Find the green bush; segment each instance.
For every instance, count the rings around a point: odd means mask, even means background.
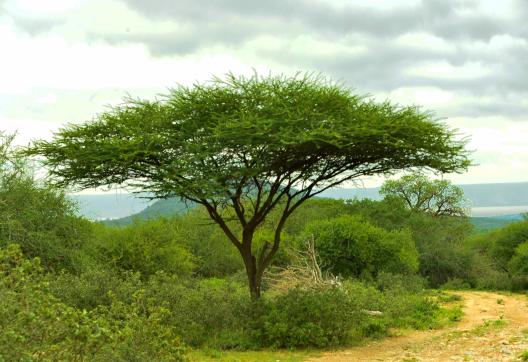
[[[169,312],[167,323],[173,327],[176,334],[180,336],[185,343],[195,347],[204,346],[215,348],[231,348],[246,349],[252,344],[247,333],[250,307],[250,300],[247,288],[244,284],[223,279],[183,279],[160,271],[142,283],[140,287],[144,292],[144,299],[148,300],[157,305],[164,305]],[[129,295],[124,287],[121,291],[121,295],[115,294],[115,299],[126,298],[125,303],[129,303]]]
[[[314,222],[309,224],[306,229],[303,238],[314,237],[315,245],[324,269],[332,273],[347,277],[358,277],[365,274],[375,276],[382,271],[407,274],[416,272],[418,268],[418,254],[413,240],[408,231],[387,231],[371,224],[359,216],[342,216],[335,219]]]
[[[418,294],[423,293],[427,286],[427,280],[422,277],[418,275],[408,275],[396,274],[384,272],[380,272],[375,280],[375,284],[378,289],[382,291],[400,291],[405,294],[409,293]]]
[[[469,273],[467,280],[475,287],[480,289],[511,290],[519,291],[528,289],[528,269],[526,266],[528,262],[528,221],[523,221],[511,224],[501,229],[486,233],[476,235],[466,239],[465,243],[465,247],[471,255],[471,262],[468,262],[466,268]]]
[[[161,219],[139,222],[122,228],[100,226],[95,230],[94,238],[91,243],[89,252],[102,263],[124,270],[141,273],[145,277],[152,275],[159,271],[163,271],[183,277],[191,276],[195,267],[195,258],[184,244],[178,230],[169,220]]]
[[[185,350],[173,327],[167,323],[168,309],[162,305],[150,302],[136,293],[134,301],[130,305],[115,300],[108,306],[98,308],[91,311],[81,310],[64,304],[51,295],[38,258],[28,259],[23,257],[19,246],[12,244],[5,248],[0,248],[0,331],[0,360],[13,361],[24,361],[35,360],[54,361],[58,360],[77,361],[83,360],[98,361],[185,361]]]
[[[52,274],[48,275],[50,292],[61,301],[69,305],[77,308],[90,310],[102,305],[109,305],[113,302],[110,293],[115,296],[119,301],[130,302],[135,291],[143,287],[139,273],[125,272],[113,269],[103,264],[97,264],[88,268],[80,274],[71,274],[64,271],[58,274]]]
[[[442,310],[422,288],[424,280],[417,278],[407,283],[401,280],[390,287],[385,285],[381,291],[375,285],[384,285],[389,279],[398,280],[396,276],[386,275],[382,276],[382,280],[370,285],[357,281],[348,280],[340,287],[331,287],[307,290],[295,289],[283,294],[264,298],[258,310],[258,317],[254,319],[252,334],[254,339],[262,347],[286,348],[309,347],[323,348],[333,346],[344,345],[353,340],[361,340],[365,338],[378,338],[388,335],[391,327],[403,328],[426,329],[435,328],[441,326]]]
[[[425,281],[418,277],[408,281],[404,281],[405,277],[386,274],[382,274],[371,286],[355,281],[348,281],[343,284],[347,293],[354,302],[356,310],[380,311],[382,316],[365,316],[356,320],[354,324],[355,328],[354,335],[358,338],[372,337],[376,338],[388,334],[389,328],[401,328],[424,329],[437,328],[440,324],[440,306],[434,302],[426,290],[422,289]]]
[[[91,226],[89,222],[75,216],[75,205],[67,199],[64,193],[51,187],[38,184],[31,175],[20,174],[15,177],[4,179],[0,177],[0,236],[0,246],[4,246],[10,243],[18,243],[26,256],[41,258],[43,267],[49,270],[55,270],[66,269],[70,271],[77,270],[82,263],[82,257],[80,250],[91,233]]]
[[[519,247],[528,240],[528,220],[514,223],[488,234],[488,237],[493,240],[492,249],[491,251],[494,258],[496,258],[502,267],[507,267],[509,262],[514,258]]]
[[[350,299],[344,291],[337,288],[328,288],[315,290],[304,290],[296,289],[275,297],[263,300],[259,312],[259,316],[253,324],[253,337],[262,346],[280,348],[325,347],[343,345],[348,341],[357,311],[353,308]]]
[[[178,218],[173,219],[182,240],[196,258],[196,274],[202,277],[209,278],[219,278],[228,276],[244,269],[243,263],[240,257],[239,251],[231,243],[220,228],[215,224],[211,223],[209,216],[204,208],[199,207],[194,209],[187,214]]]
[[[138,362],[149,361],[186,361],[185,355],[186,351],[176,330],[170,323],[170,312],[166,304],[158,304],[156,300],[144,298],[145,290],[138,290],[134,295],[134,301],[129,304],[114,300],[110,306],[103,306],[94,311],[96,318],[110,323],[111,338],[109,343],[102,346],[101,353],[105,360]],[[95,355],[96,359],[100,356]]]
[[[516,247],[514,253],[513,257],[509,260],[509,268],[514,274],[519,275],[524,275],[528,276],[528,240],[521,244]]]
[[[445,283],[441,286],[441,289],[448,290],[466,290],[471,289],[471,285],[466,281],[459,278],[453,278],[451,279],[450,279]]]

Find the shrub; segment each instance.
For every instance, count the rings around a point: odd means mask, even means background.
[[[154,300],[144,298],[144,290],[138,290],[134,295],[134,301],[129,304],[114,299],[110,306],[103,306],[93,312],[98,320],[109,321],[111,334],[110,342],[101,347],[101,352],[105,360],[138,362],[147,361],[186,361],[185,354],[186,350],[183,346],[175,328],[169,322],[171,313],[165,304],[160,305]]]
[[[441,325],[442,309],[423,290],[419,290],[424,281],[418,278],[406,285],[402,280],[390,287],[384,284],[390,278],[397,280],[396,276],[383,275],[378,285],[384,285],[383,291],[376,288],[376,284],[368,285],[358,281],[346,280],[341,287],[325,287],[317,289],[295,289],[273,296],[266,296],[259,307],[258,315],[252,324],[253,328],[252,335],[261,347],[270,347],[279,348],[316,347],[320,348],[343,345],[352,340],[360,340],[366,338],[377,338],[387,335],[392,327],[423,329],[435,328]]]
[[[492,249],[491,251],[493,256],[497,259],[502,267],[507,267],[507,265],[514,256],[520,252],[523,253],[523,248],[521,245],[528,240],[528,221],[521,221],[509,225],[487,235],[493,240]]]
[[[342,216],[335,219],[314,222],[308,225],[303,238],[313,235],[317,251],[320,257],[322,266],[332,273],[341,275],[345,277],[357,277],[366,273],[374,276],[382,271],[406,274],[416,272],[418,268],[418,254],[413,241],[408,231],[387,231],[371,224],[358,216]]]
[[[515,247],[515,251],[513,256],[509,262],[509,270],[518,275],[524,275],[528,276],[528,240]]]
[[[463,280],[459,278],[452,278],[454,279],[450,279],[445,283],[441,286],[441,289],[448,290],[464,290],[471,289],[471,285],[466,281]]]
[[[196,258],[196,274],[202,277],[209,278],[218,278],[228,276],[245,269],[241,260],[239,252],[226,238],[225,234],[216,225],[211,223],[207,211],[203,208],[197,207],[185,215],[178,218],[173,219],[174,224],[177,228],[182,240]]]
[[[147,303],[136,295],[136,299],[130,305],[115,300],[108,306],[89,311],[77,309],[60,302],[47,291],[48,284],[43,277],[39,259],[24,259],[19,246],[10,245],[6,248],[0,249],[0,333],[0,360],[12,361],[41,360],[52,360],[129,361],[185,361],[185,349],[171,326],[166,323],[167,309],[162,305]]]
[[[418,294],[423,292],[427,286],[427,280],[422,277],[418,275],[408,275],[396,274],[384,272],[380,272],[375,281],[375,285],[379,290],[384,291],[390,290],[391,291],[400,291],[403,293],[409,293]]]
[[[75,216],[75,205],[67,199],[64,193],[48,186],[40,185],[29,175],[21,174],[6,180],[0,177],[0,221],[0,239],[4,242],[0,246],[4,246],[10,243],[16,243],[20,245],[25,255],[32,257],[40,257],[43,267],[49,270],[55,270],[66,269],[70,271],[76,270],[80,264],[81,258],[79,251],[86,241],[91,232],[91,226],[89,222]]]
[[[201,346],[205,345],[216,348],[229,348],[246,349],[254,344],[250,339],[248,332],[251,310],[250,298],[245,284],[226,280],[213,278],[200,280],[189,280],[183,281],[164,273],[159,273],[153,276],[146,286],[146,295],[159,303],[166,303],[171,313],[171,323],[186,344],[193,346]]]
[[[146,277],[159,271],[163,271],[185,277],[190,276],[195,268],[195,259],[182,241],[177,228],[173,227],[170,221],[165,219],[160,219],[140,222],[121,228],[106,227],[101,225],[96,229],[95,237],[90,247],[90,253],[102,263],[111,265],[122,270],[137,272]]]
[[[425,290],[420,288],[424,283],[423,279],[416,278],[408,283],[398,281],[399,277],[390,275],[381,275],[380,279],[370,286],[356,281],[347,281],[344,285],[345,290],[352,300],[355,310],[366,311],[381,311],[381,316],[357,315],[354,324],[354,335],[358,338],[373,337],[377,338],[387,334],[390,328],[395,327],[402,328],[427,329],[439,326],[440,308],[432,299]],[[392,285],[388,284],[389,278],[397,282]]]
[[[120,301],[130,302],[134,292],[143,286],[138,273],[128,272],[124,272],[110,268],[108,265],[96,264],[91,266],[79,274],[71,274],[64,272],[57,274],[52,274],[48,275],[50,292],[61,301],[71,306],[81,309],[93,309],[100,305],[110,305],[112,302],[111,293]]]
[[[253,325],[253,337],[262,346],[270,346],[276,348],[313,347],[325,347],[341,345],[348,341],[354,321],[353,314],[357,314],[348,296],[344,291],[337,288],[327,288],[316,290],[308,290],[294,289],[274,298],[264,299],[260,306],[259,315]]]

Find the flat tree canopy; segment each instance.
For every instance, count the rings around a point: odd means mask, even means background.
[[[157,198],[180,197],[202,205],[240,252],[245,264],[252,296],[259,298],[262,274],[279,248],[282,228],[290,214],[306,200],[331,187],[362,176],[385,174],[408,168],[427,168],[441,172],[460,172],[469,164],[463,141],[456,139],[455,133],[433,119],[432,114],[415,107],[401,107],[388,102],[378,103],[353,93],[350,89],[319,76],[276,76],[243,78],[229,75],[223,78],[190,87],[178,86],[160,99],[149,101],[128,99],[123,104],[99,115],[93,120],[80,125],[70,124],[56,133],[52,141],[39,141],[27,150],[27,154],[44,156],[44,163],[57,183],[85,188],[113,185],[127,185],[151,193]],[[273,208],[280,208],[282,215],[277,222],[273,239],[257,250],[253,243],[254,232]],[[226,220],[235,217],[237,227]]]

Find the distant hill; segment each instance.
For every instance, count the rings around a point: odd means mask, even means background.
[[[163,216],[169,216],[182,213],[195,206],[193,203],[183,201],[177,198],[158,200],[139,212],[122,218],[116,219],[103,220],[102,222],[107,225],[120,226],[131,224],[136,219],[140,220],[151,219]]]
[[[528,182],[522,182],[518,183],[501,183],[479,184],[473,184],[459,185],[463,190],[466,198],[471,201],[472,207],[488,207],[511,206],[524,206],[528,205]],[[368,198],[376,200],[382,199],[379,193],[379,188],[358,188],[354,189],[348,188],[335,188],[324,192],[320,195],[325,197],[345,199],[358,198]]]
[[[509,206],[523,206],[528,205],[528,182],[523,182],[519,183],[505,183],[483,184],[478,184],[460,185],[464,191],[465,197],[471,201],[473,207],[486,207]]]
[[[141,197],[142,195],[126,193],[118,193],[114,194],[101,194],[79,195],[69,195],[69,197],[77,203],[79,208],[78,213],[83,216],[92,220],[115,219],[123,218],[133,214],[138,213],[155,202]]]
[[[122,193],[113,195],[75,195],[70,197],[80,202],[80,214],[93,220],[113,219],[107,223],[118,224],[128,224],[135,218],[144,219],[175,214],[185,211],[192,204],[186,204],[179,199],[171,199],[155,201],[139,198],[135,195]],[[518,217],[520,212],[528,211],[528,182],[516,183],[474,184],[460,185],[476,211],[476,216],[493,216],[500,215],[505,213],[514,214]],[[360,199],[367,198],[380,200],[379,188],[335,188],[323,192],[321,196],[330,198],[349,199],[356,198]],[[491,221],[486,217],[486,220],[476,221],[481,225]],[[481,208],[489,208],[486,212],[482,212]],[[501,220],[496,224],[506,222]]]
[[[509,224],[523,220],[522,214],[515,214],[511,215],[507,215],[492,217],[471,217],[471,222],[475,227],[476,232],[482,232],[489,231],[495,229],[501,228]]]

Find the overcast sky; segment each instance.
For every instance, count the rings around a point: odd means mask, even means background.
[[[124,95],[151,98],[178,83],[189,84],[231,71],[235,73],[293,73],[299,71],[317,71],[342,81],[362,94],[367,93],[380,100],[388,99],[405,105],[416,104],[433,111],[463,135],[471,137],[469,148],[473,150],[474,166],[464,175],[448,175],[456,183],[528,181],[528,0],[421,0],[303,0],[270,0],[266,1],[224,0],[0,0],[0,130],[18,131],[18,143],[24,144],[35,138],[50,138],[52,132],[67,122],[82,122],[105,110],[106,106],[119,103]],[[380,180],[368,180],[366,186],[376,185]]]

